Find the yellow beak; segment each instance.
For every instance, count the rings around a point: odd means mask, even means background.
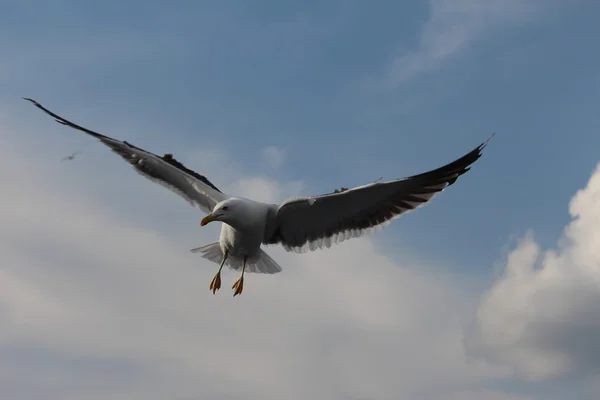
[[[207,215],[201,220],[200,224],[201,226],[205,226],[207,224],[216,220],[217,220],[220,215],[221,214],[212,214],[212,213]]]

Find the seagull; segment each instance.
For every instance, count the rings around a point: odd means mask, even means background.
[[[62,159],[61,158],[61,162],[69,160],[73,160],[74,159],[76,155],[80,153],[80,151],[77,151],[71,154],[72,155],[67,156]]]
[[[182,197],[190,204],[199,208],[206,214],[200,221],[201,227],[213,222],[221,222],[220,240],[191,250],[206,259],[220,265],[208,288],[215,294],[221,287],[221,272],[224,264],[241,273],[233,285],[234,297],[244,290],[244,272],[274,274],[283,270],[260,246],[279,244],[287,251],[298,253],[320,249],[352,238],[356,238],[388,224],[406,213],[430,202],[434,196],[455,183],[458,178],[469,170],[472,164],[480,158],[482,151],[494,134],[473,150],[462,157],[437,169],[409,177],[383,182],[381,178],[374,182],[321,195],[291,198],[279,204],[268,204],[225,194],[204,176],[187,168],[168,153],[162,157],[129,143],[93,131],[78,125],[48,110],[35,100],[24,98],[62,124],[83,132],[97,139],[130,164],[137,173],[169,189]]]

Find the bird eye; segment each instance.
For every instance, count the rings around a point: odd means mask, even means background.
[[[227,206],[225,206],[221,209],[224,211],[228,210],[229,207]]]

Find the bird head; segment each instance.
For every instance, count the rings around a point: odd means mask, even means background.
[[[199,225],[204,226],[209,223],[214,221],[218,221],[231,224],[236,222],[240,209],[241,205],[239,201],[235,198],[231,198],[223,201],[215,205],[211,214],[206,215],[201,221]]]

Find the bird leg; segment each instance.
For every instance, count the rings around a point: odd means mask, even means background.
[[[243,290],[243,285],[245,268],[246,268],[247,257],[245,256],[243,261],[243,265],[241,275],[239,279],[233,284],[232,289],[234,289],[234,297],[237,295],[241,294]]]
[[[225,251],[223,258],[217,273],[216,274],[210,284],[210,291],[211,289],[214,295],[218,289],[219,290],[221,286],[221,281],[220,274],[226,260],[228,256],[228,252],[226,251]]]

